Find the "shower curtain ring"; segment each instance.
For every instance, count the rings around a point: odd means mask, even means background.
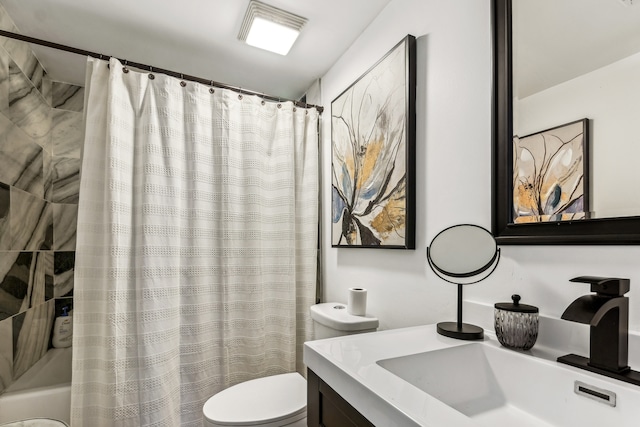
[[[124,62],[123,73],[128,73],[129,71],[127,67],[128,62],[126,59]]]

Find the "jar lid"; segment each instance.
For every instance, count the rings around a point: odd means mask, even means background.
[[[511,303],[504,302],[500,303],[497,303],[493,306],[497,309],[514,312],[527,313],[538,313],[538,308],[534,306],[525,304],[520,304],[519,302],[521,298],[520,295],[515,294],[511,297],[513,302]]]

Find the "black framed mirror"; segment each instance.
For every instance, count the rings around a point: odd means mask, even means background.
[[[492,231],[498,244],[576,245],[581,244],[609,245],[640,244],[640,215],[605,217],[599,218],[595,215],[587,215],[589,218],[527,223],[514,223],[514,173],[513,151],[514,141],[513,102],[513,45],[512,22],[513,2],[519,0],[493,0],[493,45],[494,65],[493,122]],[[626,193],[633,197],[640,193],[636,185],[633,190]]]

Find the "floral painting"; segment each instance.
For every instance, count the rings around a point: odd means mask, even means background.
[[[567,221],[587,218],[589,213],[588,162],[588,118],[523,137],[514,137],[513,195],[514,215],[514,223]]]
[[[415,42],[414,36],[407,36],[368,71],[333,101],[331,107],[332,163],[332,247],[357,247],[415,249],[414,227],[415,221]]]

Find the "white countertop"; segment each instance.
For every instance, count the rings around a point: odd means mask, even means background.
[[[429,351],[466,344],[470,342],[448,338],[437,334],[435,325],[389,330],[307,342],[304,351],[304,363],[363,415],[378,427],[427,426],[476,426],[469,418],[389,372],[376,363],[380,360]],[[484,341],[494,341],[498,345],[494,338],[488,337]]]
[[[438,335],[435,324],[408,328],[382,331],[307,342],[304,349],[304,363],[364,416],[378,427],[430,426],[435,427],[462,427],[494,424],[484,422],[468,417],[379,365],[377,361],[465,345],[478,341],[457,340]],[[482,346],[495,347],[505,358],[504,363],[513,364],[513,356],[528,358],[533,363],[517,369],[511,374],[518,385],[521,379],[530,391],[533,385],[538,387],[530,399],[536,400],[536,396],[547,396],[545,387],[553,387],[563,392],[553,399],[553,405],[567,405],[570,400],[573,409],[580,411],[589,422],[615,414],[599,403],[573,395],[573,381],[578,379],[617,393],[623,402],[633,402],[619,405],[615,410],[619,425],[636,425],[636,418],[627,414],[633,413],[640,402],[640,389],[636,386],[554,362],[557,357],[564,354],[562,350],[550,349],[541,345],[525,352],[515,352],[501,347],[493,333],[485,329],[485,338],[481,342]],[[537,374],[523,374],[527,379],[522,378],[518,369],[528,370],[541,364],[559,371],[548,371],[560,385],[555,384],[549,378],[539,381]],[[451,361],[461,367],[457,372],[464,376],[466,366],[460,366],[461,361]],[[542,422],[527,425],[555,425]],[[543,403],[544,412],[548,412],[548,405]],[[572,425],[565,420],[563,425]]]

